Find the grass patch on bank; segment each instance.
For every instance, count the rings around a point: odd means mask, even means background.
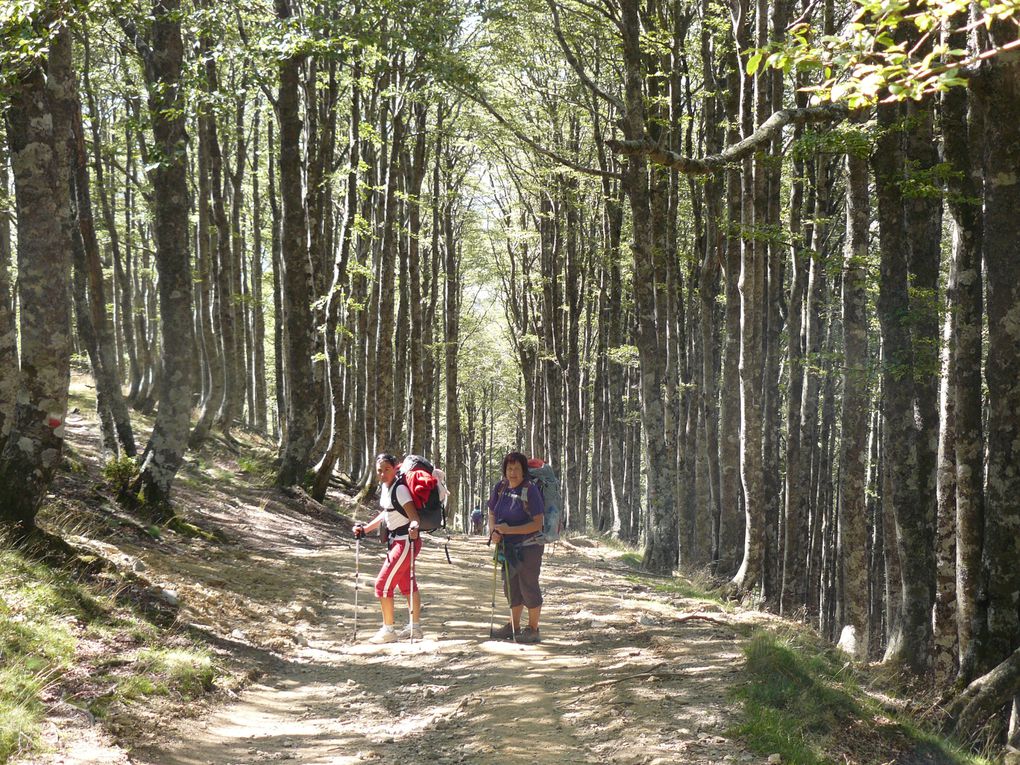
[[[170,696],[182,700],[192,699],[213,690],[217,671],[208,652],[203,649],[192,647],[160,648],[148,646],[140,649],[132,656],[121,660],[112,660],[100,671],[99,678],[106,691],[90,700],[89,710],[102,720],[133,702],[151,696]]]
[[[713,582],[705,568],[693,571],[681,571],[680,575],[667,580],[653,581],[649,583],[655,591],[677,598],[687,598],[713,602],[722,607],[723,611],[732,611],[734,607],[732,603],[728,602],[719,589],[717,583]]]
[[[0,548],[0,762],[37,744],[40,724],[45,711],[41,697],[45,689],[73,662],[76,643],[73,623],[79,616],[94,615],[99,608],[91,595],[55,574],[45,565],[29,561],[13,550]]]
[[[626,577],[629,581],[647,586],[656,592],[676,598],[685,598],[709,601],[720,605],[724,611],[730,611],[734,608],[724,597],[705,569],[691,570],[681,570],[677,576],[667,577],[649,574],[642,567],[643,556],[634,550],[622,554],[619,559],[636,573]]]
[[[780,635],[761,631],[755,633],[744,650],[746,661],[745,682],[735,693],[742,706],[742,722],[732,731],[743,739],[751,750],[765,756],[780,754],[783,762],[795,765],[820,765],[830,763],[867,763],[885,761],[955,765],[987,765],[987,761],[969,753],[940,737],[922,730],[913,722],[901,719],[871,696],[862,685],[862,678],[849,660],[835,649],[811,642],[796,635]]]
[[[213,689],[219,671],[206,650],[194,647],[180,635],[169,635],[117,600],[113,588],[104,590],[76,579],[72,574],[43,564],[0,542],[0,764],[31,751],[39,751],[41,727],[50,704],[60,701],[84,708],[101,720],[126,711],[132,704],[157,695],[182,700],[194,699]]]

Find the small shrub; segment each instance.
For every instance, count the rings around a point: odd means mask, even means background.
[[[107,461],[102,470],[103,479],[119,494],[125,493],[138,474],[138,464],[134,458],[125,456]]]
[[[245,474],[257,485],[265,487],[273,485],[276,477],[276,467],[271,456],[267,453],[257,452],[249,456],[241,457],[238,461],[240,472]]]

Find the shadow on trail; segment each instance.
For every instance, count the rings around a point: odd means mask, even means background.
[[[739,747],[725,737],[727,694],[740,654],[732,632],[704,623],[673,624],[676,608],[648,592],[638,592],[620,573],[588,564],[566,549],[547,556],[543,565],[544,606],[541,645],[523,645],[487,639],[492,595],[492,561],[482,539],[460,537],[449,544],[453,565],[447,564],[441,545],[427,543],[415,569],[423,590],[423,641],[381,645],[352,642],[354,586],[353,551],[346,540],[334,540],[299,557],[329,583],[328,605],[307,632],[307,643],[286,659],[273,662],[264,681],[201,723],[191,723],[172,744],[133,752],[139,765],[225,765],[279,761],[333,764],[371,762],[452,763],[582,763],[723,762],[723,753],[739,753]],[[358,626],[360,639],[367,639],[381,623],[371,584],[383,555],[382,547],[362,547]],[[508,606],[498,591],[495,624],[506,622]],[[407,620],[398,597],[398,625]]]

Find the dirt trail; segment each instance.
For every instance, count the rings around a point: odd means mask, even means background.
[[[528,646],[488,639],[493,570],[483,539],[462,537],[449,543],[453,565],[447,564],[441,545],[428,543],[416,568],[423,591],[424,641],[376,646],[353,641],[353,543],[332,533],[291,537],[289,553],[314,571],[318,584],[308,589],[326,596],[299,626],[296,649],[267,663],[262,681],[246,690],[239,699],[197,720],[184,720],[166,729],[160,743],[132,750],[131,759],[140,765],[227,765],[283,761],[337,765],[362,762],[457,763],[724,763],[756,760],[725,734],[732,721],[727,693],[740,666],[740,639],[731,627],[698,621],[676,622],[682,610],[719,610],[713,604],[673,599],[631,579],[613,551],[561,544],[546,553],[542,575],[545,597],[541,644]],[[370,636],[381,622],[370,584],[383,554],[378,544],[362,547],[359,642]],[[505,601],[497,594],[496,624],[506,617]],[[398,611],[398,625],[406,621],[406,612]],[[291,568],[279,576],[297,575]],[[253,587],[265,577],[253,576]]]
[[[209,644],[233,671],[255,671],[261,679],[236,696],[224,690],[220,703],[197,702],[182,711],[173,699],[153,697],[122,709],[103,723],[57,696],[51,702],[44,733],[45,747],[19,762],[35,765],[248,765],[276,761],[337,765],[349,763],[614,763],[736,763],[766,759],[751,755],[726,734],[734,723],[728,694],[741,670],[742,623],[771,618],[758,612],[723,613],[717,605],[656,592],[653,578],[634,576],[615,551],[582,538],[547,549],[541,574],[545,598],[541,644],[528,646],[487,639],[492,593],[492,561],[483,539],[458,537],[450,541],[451,566],[438,542],[429,538],[416,568],[423,591],[423,642],[375,646],[353,641],[354,547],[347,524],[331,511],[260,486],[240,465],[236,450],[213,444],[199,456],[189,455],[176,481],[175,496],[183,518],[219,535],[217,540],[171,533],[153,539],[141,525],[95,493],[102,462],[94,419],[74,411],[67,417],[77,469],[60,474],[54,488],[51,522],[66,538],[104,558],[148,592],[172,591],[181,604],[175,618],[185,634]],[[384,550],[366,541],[362,546],[359,637],[364,642],[381,623],[371,586]],[[692,610],[712,613],[722,624],[676,619]],[[369,511],[336,494],[333,500],[364,518]],[[505,600],[497,594],[496,624],[506,620]],[[406,611],[398,610],[398,624],[406,623]]]

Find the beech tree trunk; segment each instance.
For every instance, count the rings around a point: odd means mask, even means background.
[[[307,241],[307,225],[302,191],[300,94],[300,56],[296,54],[282,59],[279,66],[280,83],[277,106],[280,134],[279,164],[282,211],[282,257],[283,261],[282,304],[287,328],[284,348],[287,380],[286,395],[287,429],[281,452],[281,464],[277,476],[277,485],[286,487],[301,483],[309,466],[311,450],[315,440],[317,405],[312,373],[312,351],[311,278]],[[281,22],[289,24],[292,14],[289,0],[275,0],[276,13]]]
[[[841,424],[840,487],[839,511],[844,631],[839,640],[857,658],[865,659],[868,655],[869,624],[868,591],[866,473],[868,452],[869,394],[868,322],[866,297],[869,223],[868,168],[866,159],[850,153],[847,158],[848,176],[847,207],[847,235],[842,283],[844,348],[843,391]]]
[[[72,97],[72,150],[74,207],[84,255],[83,271],[86,276],[90,316],[96,344],[93,368],[100,407],[107,410],[114,426],[118,443],[127,457],[136,456],[136,447],[128,408],[120,387],[115,342],[107,314],[103,267],[94,225],[80,100],[75,80]]]
[[[10,426],[10,419],[16,399],[19,380],[19,364],[17,342],[17,329],[11,281],[12,247],[10,217],[0,212],[0,444],[4,440]],[[5,208],[8,202],[13,203],[8,170],[7,135],[0,143],[0,199]]]
[[[146,504],[157,517],[173,515],[169,504],[172,481],[183,459],[190,426],[193,334],[191,268],[189,253],[187,158],[186,114],[183,81],[183,52],[179,0],[154,0],[152,27],[147,35],[127,29],[142,59],[149,99],[148,103],[156,150],[160,159],[147,173],[153,189],[156,266],[159,276],[159,298],[161,353],[159,357],[158,390],[159,408],[138,478],[131,492]]]
[[[673,458],[666,452],[665,414],[660,386],[665,374],[666,355],[660,345],[661,335],[655,306],[665,307],[663,250],[657,245],[651,225],[653,204],[647,179],[648,163],[643,157],[631,157],[623,177],[624,188],[631,205],[634,241],[632,245],[633,263],[634,303],[637,316],[637,343],[641,373],[641,417],[645,435],[645,462],[649,467],[647,481],[648,522],[643,566],[653,571],[668,573],[677,565],[679,555]],[[624,133],[629,140],[643,138],[646,128],[646,115],[644,102],[640,15],[638,0],[624,0],[621,5],[625,76],[626,113],[623,119]]]
[[[981,138],[983,130],[980,100],[971,98],[964,88],[954,88],[943,95],[942,112],[944,158],[956,171],[948,177],[948,205],[954,220],[952,267],[955,277],[952,314],[951,375],[947,382],[953,389],[955,422],[953,463],[955,467],[955,592],[959,677],[968,682],[977,672],[974,635],[981,632],[978,596],[984,527],[984,443],[982,413],[982,322],[983,308],[982,255],[983,212],[980,205],[969,203],[981,194]]]
[[[1020,467],[1020,254],[1017,249],[1020,238],[1020,179],[1016,171],[1020,164],[1020,64],[1013,57],[996,60],[982,79],[974,84],[974,95],[983,101],[981,112],[990,116],[985,122],[984,151],[984,227],[982,239],[987,287],[988,356],[985,371],[988,394],[987,440],[987,474],[982,565],[987,605],[987,635],[980,649],[983,669],[1003,661],[1020,643],[1020,565]],[[999,22],[992,29],[993,37],[1001,44],[1012,38],[1006,24]]]
[[[70,378],[71,333],[69,304],[66,298],[70,288],[72,241],[70,196],[69,192],[73,78],[70,28],[65,27],[52,38],[48,57],[22,75],[14,86],[6,118],[17,204],[18,262],[18,297],[20,313],[20,376],[0,458],[0,521],[16,540],[27,538],[34,531],[36,514],[60,461],[64,438],[64,422]],[[40,13],[39,26],[56,22],[48,14]]]
[[[883,370],[883,411],[890,493],[889,500],[895,521],[895,534],[900,570],[901,607],[898,624],[891,624],[886,658],[919,673],[927,667],[930,653],[932,593],[928,585],[930,540],[926,535],[926,509],[917,501],[920,494],[917,451],[917,429],[914,419],[914,357],[909,325],[910,303],[908,288],[908,252],[903,221],[901,136],[891,128],[897,116],[897,106],[882,105],[878,109],[880,126],[885,130],[877,145],[873,160],[878,198],[881,264],[881,277],[878,307],[884,349]]]

